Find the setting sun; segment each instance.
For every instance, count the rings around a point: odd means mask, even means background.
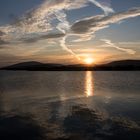
[[[95,60],[92,58],[86,58],[85,60],[84,58],[84,63],[88,65],[89,65],[93,64]]]

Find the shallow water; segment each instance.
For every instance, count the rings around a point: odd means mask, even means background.
[[[0,71],[0,139],[6,139],[39,140],[63,139],[70,140],[76,139],[83,140],[97,140],[132,139],[140,139],[140,71],[134,72],[89,72],[91,71],[83,72],[37,72],[15,71]]]

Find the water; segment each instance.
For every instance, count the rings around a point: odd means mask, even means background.
[[[13,139],[18,140],[73,140],[77,139],[82,140],[114,140],[122,139],[131,140],[140,139],[140,72],[89,72],[91,71],[83,72],[41,72],[11,71],[0,71],[0,139],[5,140]]]

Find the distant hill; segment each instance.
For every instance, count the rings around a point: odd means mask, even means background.
[[[100,65],[98,65],[93,69],[98,70],[140,70],[140,60],[121,60],[119,61],[114,61],[106,64]]]
[[[34,61],[30,61],[28,62],[24,62],[16,64],[9,66],[5,67],[8,68],[19,68],[28,67],[41,66],[42,64],[42,63]]]
[[[129,65],[133,66],[131,65],[136,66],[140,66],[140,60],[119,60],[121,61],[117,61],[111,62],[105,65],[107,65],[110,66],[108,65],[113,66],[131,66]]]
[[[140,60],[122,60],[120,61],[115,61],[105,64],[91,66],[81,65],[83,64],[69,65],[64,65],[60,64],[48,63],[47,64],[34,61],[20,63],[9,66],[2,68],[0,69],[3,70],[20,70],[37,71],[76,71],[93,70],[101,70],[99,71],[108,70],[134,70],[132,71],[136,70],[140,70]]]
[[[24,70],[37,71],[42,70],[40,71],[52,69],[53,67],[53,69],[58,67],[62,67],[64,65],[51,63],[46,64],[34,61],[30,61],[28,62],[24,62],[16,64],[1,68],[3,70]]]

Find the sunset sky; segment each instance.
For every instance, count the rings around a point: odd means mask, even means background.
[[[45,63],[60,63],[65,64],[84,63],[84,60],[89,59],[93,59],[95,63],[103,63],[116,60],[129,59],[140,59],[140,0],[0,0],[0,67],[16,63],[28,61],[37,61]]]

